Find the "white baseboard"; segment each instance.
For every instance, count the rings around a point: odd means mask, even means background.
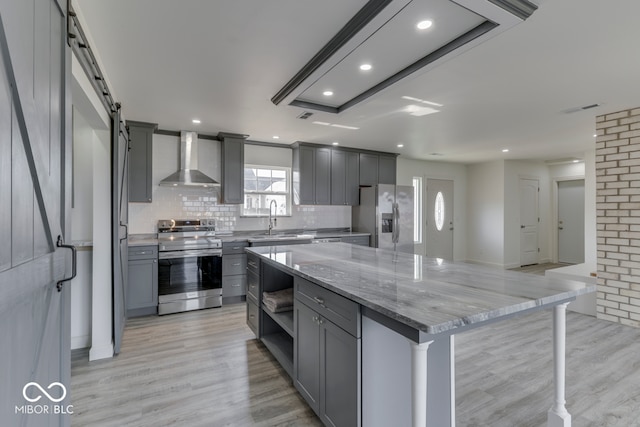
[[[100,347],[92,346],[89,352],[89,359],[90,361],[108,358],[112,358],[114,354],[113,344],[112,343],[109,345]]]
[[[81,336],[71,337],[71,350],[86,348],[90,347],[91,343],[90,335],[85,335]]]

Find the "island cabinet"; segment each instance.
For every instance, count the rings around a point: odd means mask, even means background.
[[[129,255],[128,260],[128,285],[126,301],[127,317],[132,317],[153,314],[157,314],[158,298],[158,247],[154,245],[140,246],[130,247],[128,251]]]
[[[234,242],[223,242],[222,249],[223,254],[222,263],[222,300],[223,304],[227,304],[236,302],[240,302],[246,297],[247,277],[247,256],[243,251],[248,245],[248,241],[236,241]]]
[[[341,241],[342,243],[346,243],[363,246],[370,246],[370,236],[344,236],[346,237],[341,237]]]
[[[301,278],[294,277],[294,385],[310,406],[327,426],[361,426],[361,345],[360,306],[352,301]]]
[[[157,124],[151,123],[132,121],[127,120],[127,124],[129,136],[129,163],[128,170],[129,202],[137,202],[152,203],[152,175],[153,133],[157,128]]]
[[[331,205],[359,205],[359,156],[358,152],[331,149]]]
[[[331,149],[327,147],[295,143],[293,149],[293,189],[294,203],[298,205],[327,205],[331,204]]]
[[[247,265],[246,269],[247,273],[247,292],[246,296],[247,310],[247,323],[250,329],[251,329],[258,339],[261,338],[259,309],[258,309],[260,302],[260,269],[261,263],[259,257],[251,254],[247,254]]]

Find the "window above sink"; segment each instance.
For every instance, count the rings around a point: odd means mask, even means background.
[[[242,211],[242,216],[247,217],[269,217],[269,207],[272,200],[275,200],[277,207],[274,213],[276,217],[291,216],[291,169],[286,167],[282,167],[255,165],[245,165],[244,172],[244,203]]]

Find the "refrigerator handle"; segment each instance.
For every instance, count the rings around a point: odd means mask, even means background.
[[[397,244],[399,241],[400,234],[399,219],[400,221],[399,214],[399,210],[398,203],[394,203],[393,206],[394,220],[393,233],[393,243]]]

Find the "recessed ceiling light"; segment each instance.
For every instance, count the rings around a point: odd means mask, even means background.
[[[333,143],[332,141],[332,145],[336,146],[340,144],[339,143],[338,141],[334,141]]]
[[[402,144],[397,144],[398,149],[399,148],[403,148],[405,146]]]
[[[421,21],[415,26],[419,29],[422,30],[427,29],[431,27],[433,23],[431,20],[423,20],[425,21]]]
[[[323,93],[324,96],[332,96],[333,94],[333,92],[329,90],[325,91]]]
[[[275,135],[271,138],[275,139],[279,139],[280,137],[277,135]]]
[[[578,159],[574,159],[573,162],[574,163],[579,163],[579,160]]]
[[[363,64],[358,68],[363,71],[367,71],[372,69],[372,66],[369,64]]]
[[[192,122],[194,124],[200,124],[201,122],[201,120],[197,119],[193,119]]]
[[[505,153],[509,152],[509,149],[502,149],[502,152]]]
[[[593,137],[597,137],[597,134],[593,134]]]

